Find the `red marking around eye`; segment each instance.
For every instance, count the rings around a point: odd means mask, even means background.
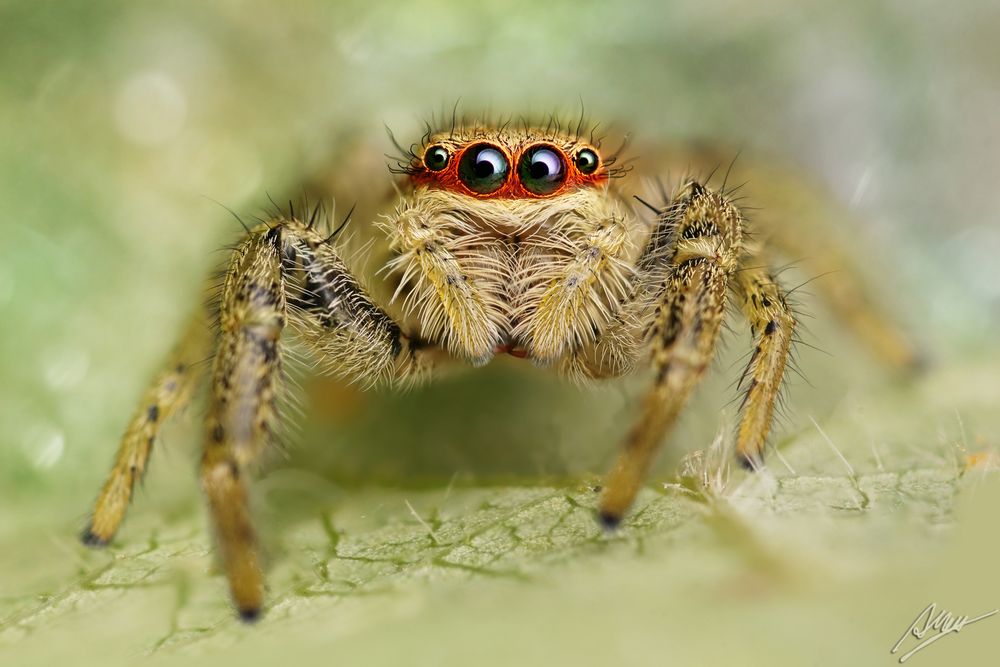
[[[513,154],[504,146],[490,142],[476,140],[463,145],[451,154],[448,164],[442,171],[432,171],[426,168],[422,161],[416,167],[417,171],[410,176],[415,184],[431,185],[481,199],[540,199],[551,198],[579,188],[598,185],[608,180],[608,172],[604,167],[603,162],[593,174],[583,174],[576,166],[572,157],[559,147],[548,142],[532,142],[521,147]],[[481,145],[487,142],[494,148],[504,154],[509,163],[507,179],[499,189],[488,194],[478,193],[471,190],[462,182],[458,174],[458,166],[466,150],[475,145]],[[519,159],[529,150],[540,143],[560,153],[567,171],[567,177],[560,187],[551,193],[541,194],[533,193],[522,186],[518,174]],[[599,155],[595,149],[588,146],[580,148],[589,148]]]

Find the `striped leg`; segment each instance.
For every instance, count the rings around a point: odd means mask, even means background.
[[[880,266],[875,260],[881,250],[871,237],[861,231],[864,221],[801,171],[790,165],[772,161],[758,162],[745,156],[734,159],[735,151],[728,147],[699,146],[672,146],[650,147],[643,159],[659,161],[663,172],[694,169],[696,173],[710,173],[722,165],[728,184],[746,184],[735,189],[761,210],[753,224],[755,237],[765,240],[769,255],[763,258],[771,263],[791,261],[800,266],[804,275],[814,278],[809,289],[828,303],[838,323],[852,330],[857,338],[885,363],[902,371],[917,371],[929,360],[912,335],[886,309],[888,293],[877,272],[864,270],[864,266]]]
[[[123,435],[112,469],[96,500],[90,522],[81,535],[82,543],[92,546],[103,546],[109,543],[121,525],[133,495],[135,484],[145,473],[153,447],[163,424],[175,413],[187,404],[203,373],[203,364],[199,363],[206,357],[211,330],[203,317],[199,316],[192,319],[179,344],[160,373],[151,384]]]
[[[674,233],[671,250],[658,254],[670,267],[658,295],[655,319],[649,332],[655,376],[654,384],[644,400],[640,420],[627,437],[623,451],[609,476],[600,508],[600,518],[606,527],[615,527],[630,506],[663,440],[707,368],[713,356],[724,316],[726,290],[739,256],[742,240],[742,222],[739,212],[721,196],[691,181],[662,215]]]
[[[218,349],[214,361],[211,399],[207,421],[207,440],[201,466],[201,478],[233,599],[241,617],[249,622],[259,615],[263,600],[263,581],[255,535],[248,508],[247,469],[274,437],[279,427],[278,410],[282,360],[281,337],[287,322],[293,324],[317,352],[326,357],[332,370],[369,383],[405,373],[422,351],[404,335],[394,321],[372,302],[323,236],[295,220],[277,222],[273,228],[252,233],[232,256],[220,304]]]
[[[737,454],[744,467],[756,469],[762,461],[763,448],[773,420],[774,408],[790,349],[795,323],[794,317],[786,301],[785,294],[768,271],[760,268],[745,268],[737,273],[734,286],[744,313],[749,321],[755,340],[755,348],[743,377],[744,396],[742,404],[742,417],[737,436]],[[754,263],[752,259],[744,258],[744,266]]]
[[[220,301],[219,335],[212,373],[211,396],[206,422],[207,438],[201,463],[201,480],[233,599],[242,618],[252,620],[260,612],[263,595],[263,580],[258,557],[255,533],[248,510],[246,469],[265,447],[277,428],[277,404],[281,378],[281,356],[280,337],[286,323],[285,281],[281,271],[280,235],[253,233],[232,255]]]

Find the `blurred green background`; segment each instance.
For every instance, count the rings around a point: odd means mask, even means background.
[[[319,664],[891,664],[890,646],[927,603],[972,616],[1000,606],[995,521],[999,411],[1000,229],[1000,6],[990,0],[964,0],[959,8],[932,2],[619,2],[302,2],[291,3],[8,2],[0,4],[0,307],[0,663],[5,664],[108,664],[148,654],[153,662],[268,664],[290,659]],[[774,438],[786,460],[758,479],[734,473],[724,491],[670,487],[684,453],[707,448],[718,430],[733,424],[733,387],[748,337],[737,325],[715,370],[671,439],[671,446],[633,521],[617,536],[603,536],[592,522],[593,491],[627,425],[635,382],[581,391],[520,365],[503,363],[401,396],[360,394],[308,380],[296,447],[270,461],[254,499],[270,561],[271,607],[262,625],[245,629],[232,619],[211,555],[195,479],[199,407],[167,431],[126,527],[108,552],[88,552],[74,542],[133,405],[197,298],[200,283],[239,228],[221,205],[253,215],[273,196],[293,195],[319,170],[338,174],[341,207],[360,202],[354,225],[367,225],[387,184],[385,124],[406,144],[422,134],[422,120],[460,101],[466,111],[586,113],[635,136],[637,192],[643,143],[718,143],[749,164],[779,163],[828,194],[831,210],[850,211],[840,232],[893,315],[915,334],[934,362],[925,376],[907,382],[886,371],[804,290],[810,346],[799,348],[804,380],[792,378],[787,413]],[[998,652],[999,615],[916,654],[912,664],[987,664]],[[792,269],[791,284],[818,277]]]

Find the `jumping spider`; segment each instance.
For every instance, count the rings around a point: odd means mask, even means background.
[[[210,395],[200,476],[232,596],[241,618],[253,620],[262,608],[264,585],[247,497],[247,471],[276,433],[286,327],[303,340],[328,371],[365,384],[418,382],[443,362],[458,360],[480,367],[501,353],[523,358],[581,380],[618,377],[642,368],[652,368],[652,381],[621,454],[606,481],[597,516],[604,527],[615,528],[630,507],[660,445],[714,357],[729,296],[749,322],[755,344],[741,384],[743,398],[735,445],[739,461],[751,469],[759,466],[797,324],[785,293],[762,257],[763,248],[747,237],[744,217],[728,194],[689,177],[643,219],[617,181],[626,174],[587,132],[548,127],[454,122],[450,128],[429,132],[399,166],[398,201],[375,224],[388,239],[384,280],[392,281],[393,298],[378,303],[348,267],[337,244],[291,210],[252,229],[231,253],[216,307],[194,319],[172,359],[150,387],[124,435],[113,468],[100,493],[82,540],[88,545],[105,545],[115,536],[163,422],[188,401],[210,359]],[[844,317],[862,330],[878,317]]]

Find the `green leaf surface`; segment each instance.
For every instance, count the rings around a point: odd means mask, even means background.
[[[530,2],[487,3],[310,1],[279,4],[212,3],[20,2],[0,7],[0,575],[0,665],[729,665],[889,665],[891,648],[927,604],[971,617],[1000,607],[997,456],[1000,428],[998,140],[996,2],[969,0],[959,10],[941,3]],[[371,224],[378,194],[387,189],[385,122],[406,146],[423,132],[419,118],[450,111],[460,97],[465,108],[515,113],[578,112],[636,134],[633,191],[644,194],[642,146],[687,141],[738,147],[753,176],[741,194],[752,221],[770,213],[754,210],[754,192],[793,193],[771,175],[792,171],[837,205],[783,221],[795,234],[818,234],[813,218],[831,221],[887,308],[928,351],[928,370],[915,378],[894,377],[810,290],[838,279],[809,272],[809,257],[795,257],[781,280],[795,288],[804,335],[763,474],[731,469],[729,452],[748,333],[735,320],[715,367],[670,437],[661,460],[620,531],[605,534],[593,518],[602,478],[628,428],[647,378],[580,390],[511,358],[404,394],[362,393],[304,377],[299,428],[262,465],[252,500],[266,556],[268,608],[253,627],[236,620],[214,557],[196,479],[201,403],[166,430],[127,522],[110,548],[93,552],[76,541],[126,418],[194,302],[219,248],[241,231],[222,206],[250,215],[268,206],[267,193],[295,192],[333,163],[342,210],[358,200],[354,224]],[[992,664],[999,649],[1000,615],[961,629],[915,654],[907,665]]]

